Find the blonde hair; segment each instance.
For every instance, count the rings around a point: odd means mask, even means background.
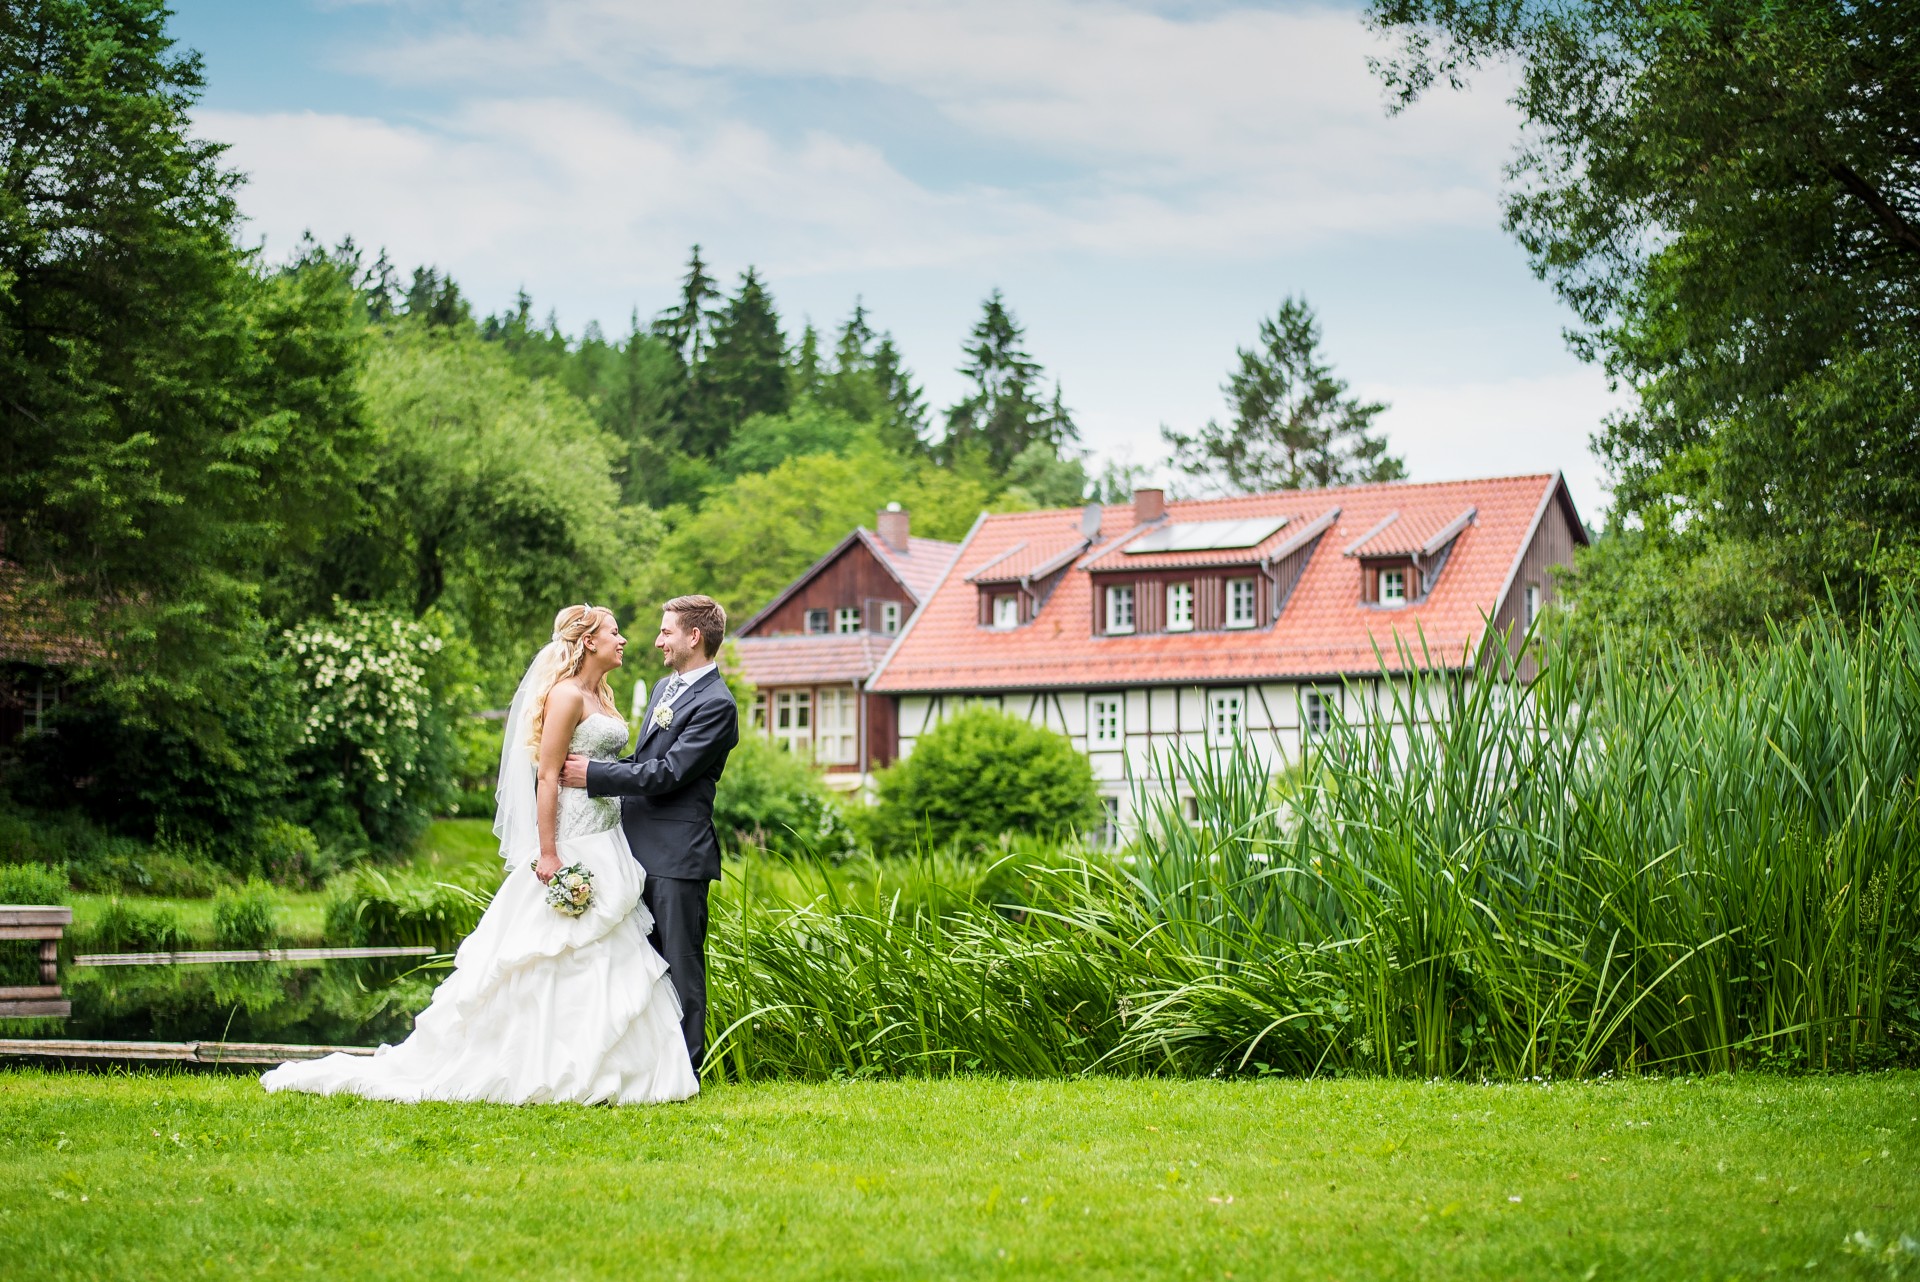
[[[610,610],[584,603],[565,607],[556,615],[551,643],[547,648],[547,670],[535,686],[531,704],[528,742],[537,755],[543,730],[547,699],[555,685],[581,672],[587,655],[586,640],[598,632],[604,623],[614,621]],[[614,695],[604,673],[596,692],[605,707],[614,708]]]

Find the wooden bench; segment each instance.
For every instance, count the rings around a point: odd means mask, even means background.
[[[71,1013],[71,1003],[65,999],[58,981],[58,947],[65,930],[72,923],[72,909],[59,906],[0,905],[0,940],[39,941],[40,984],[27,986],[0,986],[0,1016],[23,1017],[68,1017]]]

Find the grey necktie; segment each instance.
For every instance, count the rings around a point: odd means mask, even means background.
[[[663,683],[660,690],[658,706],[663,707],[669,707],[681,688],[682,680],[678,673],[673,673]]]

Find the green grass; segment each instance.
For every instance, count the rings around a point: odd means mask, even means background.
[[[453,880],[465,877],[492,877],[496,882],[501,872],[498,839],[493,835],[490,819],[437,819],[403,867],[413,872]]]
[[[1882,1279],[1920,1269],[1920,1247],[1902,1252],[1900,1235],[1920,1235],[1920,1073],[1803,1079],[1754,1077],[1491,1086],[1367,1080],[1197,1082],[1142,1079],[1028,1083],[993,1079],[724,1086],[687,1105],[630,1109],[390,1104],[264,1095],[250,1077],[76,1076],[0,1072],[0,1247],[13,1277],[88,1279],[206,1276],[665,1278],[1754,1278],[1773,1273]]]

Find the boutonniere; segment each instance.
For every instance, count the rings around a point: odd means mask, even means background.
[[[656,727],[663,730],[670,728],[673,721],[673,707],[663,705],[655,710],[652,717],[652,721]]]

